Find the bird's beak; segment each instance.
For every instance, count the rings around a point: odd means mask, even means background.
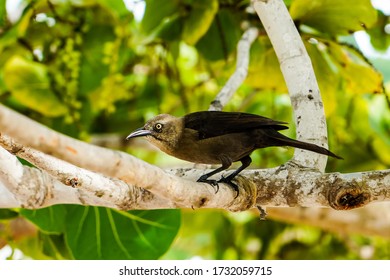
[[[128,139],[138,137],[144,136],[151,135],[151,131],[147,130],[142,127],[142,128],[137,129],[130,134],[126,137],[126,140],[130,140]]]

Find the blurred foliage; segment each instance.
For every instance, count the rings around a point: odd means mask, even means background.
[[[226,111],[247,111],[292,123],[290,103],[278,61],[258,17],[249,8],[250,0],[220,0],[126,1],[140,7],[136,12],[130,11],[122,0],[21,0],[16,9],[6,10],[12,0],[0,3],[0,102],[62,133],[88,141],[91,135],[114,133],[122,138],[149,118],[159,113],[183,114],[206,109],[234,70],[236,45],[245,27],[256,26],[260,31],[259,39],[252,45],[249,76],[226,107]],[[231,213],[218,210],[163,210],[122,212],[101,208],[61,205],[34,211],[0,209],[0,247],[6,244],[23,251],[26,257],[41,259],[153,259],[157,258],[184,259],[199,257],[210,259],[384,259],[390,257],[390,241],[374,237],[334,235],[316,228],[271,221],[259,221],[257,212]],[[350,172],[390,168],[390,98],[383,88],[390,90],[390,76],[389,57],[369,61],[359,50],[353,36],[354,32],[365,30],[370,36],[373,47],[382,52],[388,48],[390,39],[388,31],[389,16],[375,10],[368,0],[287,0],[287,4],[308,50],[321,90],[329,128],[329,143],[332,151],[343,156],[345,161],[329,160],[327,171]],[[292,150],[273,148],[254,152],[252,167],[273,167],[286,161],[292,156]],[[185,164],[161,153],[130,146],[127,151],[149,162],[163,166]],[[15,235],[12,225],[20,216],[35,224],[35,229],[20,237]],[[145,11],[141,21],[135,17],[144,5]],[[292,125],[287,135],[294,137],[294,126]]]

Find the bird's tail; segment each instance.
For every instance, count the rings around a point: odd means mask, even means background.
[[[278,132],[274,133],[276,134],[268,135],[268,136],[272,138],[272,139],[276,145],[274,146],[289,146],[297,148],[311,151],[333,157],[339,159],[344,159],[325,148],[319,146],[315,144],[304,142],[292,139]]]

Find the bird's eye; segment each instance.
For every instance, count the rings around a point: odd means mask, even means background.
[[[164,126],[160,123],[158,123],[154,125],[154,130],[157,132],[161,132],[163,127]]]

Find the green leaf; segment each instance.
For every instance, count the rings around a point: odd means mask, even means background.
[[[378,19],[375,25],[366,32],[370,35],[370,41],[373,46],[374,47],[378,50],[382,51],[386,51],[389,48],[390,44],[390,38],[389,34],[385,31],[386,26],[389,24],[389,17],[383,14],[383,12],[379,11],[378,10],[379,16],[378,14]]]
[[[214,61],[222,59],[227,59],[228,55],[236,49],[237,42],[239,41],[241,34],[239,19],[236,14],[233,14],[230,10],[222,9],[218,13],[214,18],[214,20],[212,24],[205,35],[200,39],[196,45],[196,47],[199,51],[206,59]]]
[[[371,27],[376,22],[377,16],[377,11],[372,6],[370,0],[346,0],[342,1],[338,0],[296,0],[292,2],[290,9],[290,14],[294,20],[311,27],[321,32],[333,35],[343,35]]]
[[[155,31],[153,35],[148,38],[150,40],[154,40],[155,38],[153,37],[158,37],[164,40],[169,41],[176,41],[180,39],[182,35],[185,19],[177,13],[169,17],[164,20]]]
[[[6,220],[15,218],[19,216],[19,213],[15,211],[8,209],[0,209],[0,220]]]
[[[67,259],[71,259],[71,256],[69,255],[69,251],[66,245],[63,234],[59,235],[48,234],[40,233],[39,238],[40,240],[42,253],[46,256],[51,258],[52,259],[60,260]]]
[[[327,116],[331,115],[337,108],[336,94],[339,90],[340,78],[336,70],[332,68],[331,63],[329,63],[329,56],[325,49],[320,47],[316,44],[309,43],[308,41],[304,41],[306,49],[308,53],[311,60],[316,77],[320,90],[323,102],[324,102],[325,112]]]
[[[20,214],[33,223],[42,231],[49,234],[61,234],[64,230],[64,222],[67,212],[66,206],[62,205],[56,205],[50,207],[34,210],[21,209]]]
[[[8,60],[4,68],[4,80],[7,87],[18,102],[31,109],[38,111],[44,115],[54,117],[63,115],[67,113],[67,109],[58,99],[50,89],[50,79],[49,79],[46,66],[39,63],[30,61],[18,56],[14,56]]]
[[[178,231],[180,224],[180,210],[158,210],[122,212],[106,208],[73,206],[69,210],[66,222],[66,228],[65,237],[69,248],[75,259],[157,259],[169,248]]]
[[[183,35],[183,39],[186,43],[190,45],[194,45],[206,33],[210,27],[218,10],[218,0],[191,0],[191,10],[189,16],[186,20],[184,26]]]
[[[156,0],[146,0],[146,3],[144,16],[141,22],[141,27],[143,31],[147,34],[151,33],[155,29],[167,18],[178,12],[179,8],[179,0],[166,1]]]
[[[79,79],[79,90],[81,95],[86,95],[95,90],[101,85],[102,81],[109,73],[109,65],[104,63],[103,59],[105,54],[104,55],[105,44],[110,43],[115,40],[115,37],[113,27],[109,25],[93,25],[88,32],[84,33],[83,41]]]

